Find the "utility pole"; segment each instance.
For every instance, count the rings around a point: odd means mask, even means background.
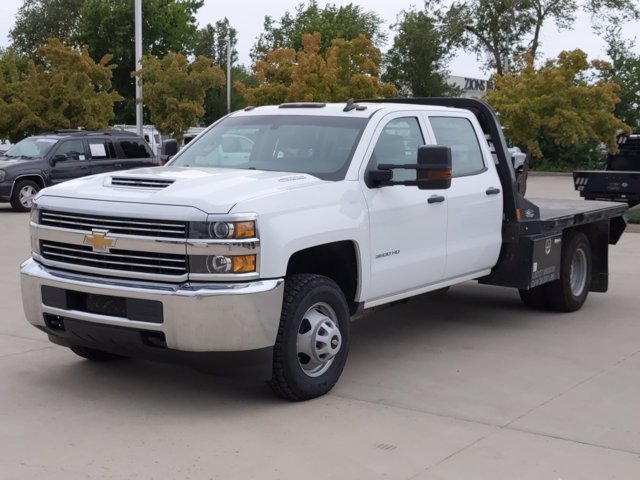
[[[135,23],[135,70],[138,71],[141,69],[142,47],[142,0],[135,0],[135,7],[134,11]],[[142,78],[140,74],[135,77],[136,87],[136,128],[138,135],[143,136],[143,121]]]

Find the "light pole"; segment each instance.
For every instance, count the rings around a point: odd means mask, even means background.
[[[139,72],[141,68],[142,48],[142,0],[135,0],[134,16],[135,18],[135,70]],[[142,78],[140,74],[138,74],[135,79],[136,85],[136,128],[138,135],[143,136],[143,114],[142,91]]]
[[[231,40],[229,34],[226,38],[227,54],[227,78],[226,76],[227,82],[227,112],[230,113],[231,111]]]

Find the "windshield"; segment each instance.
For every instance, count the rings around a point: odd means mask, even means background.
[[[207,132],[190,143],[169,165],[185,167],[212,167],[306,173],[327,180],[340,180],[344,178],[354,151],[367,120],[363,118],[345,118],[320,116],[282,115],[232,117],[224,120]]]
[[[35,158],[40,158],[46,155],[51,148],[58,142],[58,139],[35,137],[31,137],[21,141],[6,151],[5,156],[28,159]]]

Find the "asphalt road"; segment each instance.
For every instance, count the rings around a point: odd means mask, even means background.
[[[422,296],[406,304],[388,309],[353,323],[351,352],[344,374],[331,395],[304,403],[288,403],[275,399],[264,385],[224,380],[186,368],[131,360],[105,364],[87,363],[65,349],[49,344],[44,335],[25,322],[20,299],[18,265],[28,254],[27,214],[12,213],[6,204],[0,206],[0,479],[304,479],[592,480],[640,478],[640,320],[637,298],[640,281],[640,233],[626,233],[610,255],[610,292],[590,295],[582,311],[570,314],[535,312],[522,307],[515,291],[469,283],[453,288],[445,296]],[[575,198],[569,177],[533,177],[530,181],[530,196]]]

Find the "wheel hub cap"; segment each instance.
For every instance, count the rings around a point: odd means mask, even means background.
[[[34,188],[30,186],[26,186],[20,190],[19,195],[19,200],[22,205],[26,208],[31,208],[33,202],[33,198],[37,192]]]
[[[576,297],[582,294],[587,282],[587,276],[588,266],[586,253],[582,249],[578,249],[573,257],[570,268],[570,286],[572,294]]]
[[[320,303],[310,307],[304,315],[299,328],[296,345],[298,358],[302,370],[308,375],[314,377],[321,375],[328,370],[342,345],[342,337],[337,322],[336,314],[330,306],[324,303]]]

